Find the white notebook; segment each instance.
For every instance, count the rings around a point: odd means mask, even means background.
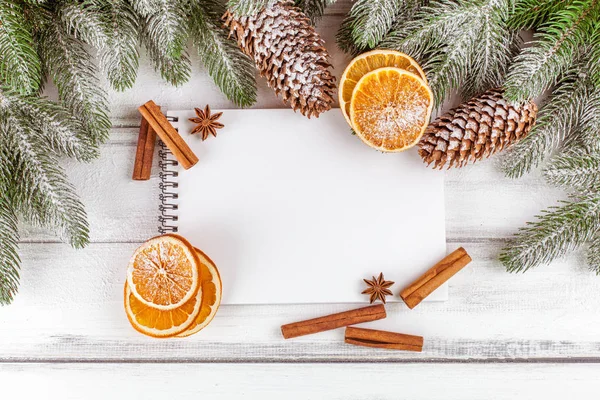
[[[366,286],[363,280],[383,272],[386,279],[397,282],[392,287],[394,298],[388,297],[388,301],[399,301],[399,291],[446,255],[443,174],[425,167],[415,149],[401,153],[383,154],[368,147],[352,134],[338,108],[310,120],[290,110],[282,109],[224,110],[220,121],[226,126],[205,141],[190,133],[194,125],[187,119],[196,116],[192,110],[167,112],[168,117],[200,160],[190,170],[182,170],[165,150],[161,150],[162,232],[175,230],[201,249],[216,263],[223,280],[223,304],[342,303],[368,302],[368,296],[360,294]],[[446,300],[448,288],[444,285],[434,292],[427,300]]]

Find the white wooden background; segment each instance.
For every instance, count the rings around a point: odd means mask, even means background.
[[[23,225],[20,249],[23,261],[21,290],[11,306],[0,308],[0,389],[3,398],[176,398],[180,395],[194,395],[209,398],[330,398],[411,398],[452,399],[570,397],[589,394],[599,379],[600,363],[600,279],[586,269],[580,254],[524,274],[507,274],[496,258],[510,234],[544,207],[554,204],[564,194],[546,186],[536,173],[517,181],[504,178],[493,159],[461,170],[446,172],[446,193],[448,252],[464,245],[475,261],[450,281],[450,300],[443,303],[424,303],[412,311],[400,304],[389,305],[388,313],[397,331],[425,336],[423,353],[395,352],[344,345],[342,329],[284,342],[279,331],[280,324],[345,310],[349,305],[223,306],[208,329],[188,339],[158,340],[145,337],[132,330],[123,312],[122,286],[128,259],[137,245],[157,233],[157,169],[150,182],[134,182],[131,177],[139,120],[136,107],[150,99],[171,109],[210,105],[214,108],[232,108],[196,62],[193,79],[181,88],[173,88],[162,82],[147,61],[143,61],[135,88],[124,93],[111,93],[114,127],[100,159],[90,164],[68,163],[68,168],[90,215],[92,244],[79,252],[60,242],[50,233]],[[331,7],[319,25],[340,75],[348,59],[335,48],[334,35],[349,5],[348,0]],[[271,91],[262,85],[256,108],[282,107]]]

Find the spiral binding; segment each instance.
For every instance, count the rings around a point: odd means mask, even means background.
[[[178,175],[177,168],[179,164],[167,147],[161,140],[159,143],[159,166],[160,170],[159,174],[160,182],[159,187],[160,191],[159,198],[160,203],[159,208],[160,214],[158,218],[159,222],[158,230],[160,234],[173,233],[177,233],[178,229],[177,225],[178,217],[177,213],[178,207],[177,201],[178,197],[177,189],[178,185],[177,179]],[[173,117],[166,117],[171,122],[177,122],[179,118]]]

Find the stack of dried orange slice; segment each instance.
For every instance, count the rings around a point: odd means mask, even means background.
[[[339,87],[339,101],[343,115],[359,137],[367,144],[376,149],[387,152],[403,151],[417,144],[429,122],[433,106],[433,97],[425,75],[418,63],[406,54],[397,51],[377,49],[363,54],[352,60],[343,73]]]
[[[136,250],[128,265],[124,296],[125,311],[132,326],[141,333],[154,337],[185,337],[198,332],[210,323],[214,317],[221,302],[222,285],[219,273],[214,263],[201,251],[195,248],[181,236],[169,234],[150,239]]]

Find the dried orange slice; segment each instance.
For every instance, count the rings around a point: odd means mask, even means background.
[[[351,126],[350,111],[350,104],[353,92],[359,80],[366,74],[377,69],[387,67],[396,67],[413,73],[417,75],[427,84],[427,80],[425,74],[417,62],[409,56],[403,53],[393,50],[376,49],[372,51],[362,54],[353,59],[344,71],[340,81],[338,92],[340,107],[344,116]]]
[[[200,260],[202,300],[201,309],[191,325],[183,332],[176,336],[183,337],[189,336],[198,332],[208,325],[214,317],[220,305],[222,293],[222,282],[218,270],[212,260],[201,251],[199,249],[195,249]]]
[[[158,338],[171,337],[176,335],[186,330],[194,321],[200,312],[202,300],[202,294],[199,289],[192,298],[176,309],[170,310],[162,310],[151,307],[139,300],[132,292],[129,285],[125,284],[124,300],[126,313],[129,320],[134,329],[146,335]]]
[[[136,250],[129,263],[127,273],[127,282],[133,295],[143,304],[161,310],[172,310],[178,308],[194,297],[199,286],[199,260],[192,245],[183,238],[175,235],[163,235],[149,240]]]
[[[365,74],[358,82],[352,96],[350,110],[351,123],[358,136],[367,144],[376,149],[387,152],[403,151],[417,144],[429,122],[433,105],[433,96],[427,84],[418,76],[403,69],[392,67],[385,67]]]

